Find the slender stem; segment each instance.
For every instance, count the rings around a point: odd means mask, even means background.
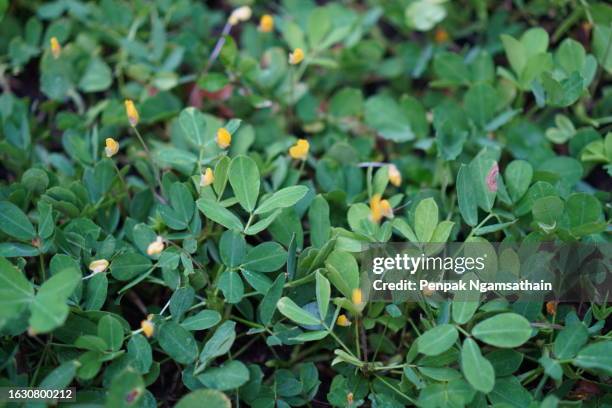
[[[398,389],[388,382],[382,377],[378,375],[375,375],[378,379],[398,394],[403,397],[415,406],[417,406],[418,405],[416,401]]]
[[[137,136],[146,153],[153,168],[154,173],[157,184],[161,193],[162,186],[162,182],[160,176],[160,171],[158,167],[153,158],[152,154],[142,136],[137,128],[138,127],[133,126],[132,128]],[[165,202],[165,200],[160,196],[159,198]]]

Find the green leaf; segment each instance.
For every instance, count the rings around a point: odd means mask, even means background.
[[[112,74],[111,69],[101,58],[93,57],[89,62],[84,74],[79,83],[79,88],[87,93],[104,91],[110,87],[112,83]]]
[[[346,298],[351,299],[353,289],[359,288],[359,270],[358,265],[355,259],[350,253],[338,250],[333,250],[329,255],[325,262],[325,265],[328,271],[327,277],[330,281]]]
[[[177,323],[169,321],[162,324],[157,335],[159,343],[162,348],[172,359],[181,364],[188,364],[192,362],[197,358],[198,352],[198,346],[192,334]]]
[[[532,210],[534,220],[546,226],[555,226],[558,220],[560,220],[564,210],[564,203],[559,197],[553,196],[549,196],[540,198],[533,203]]]
[[[472,335],[478,339],[486,343],[497,347],[508,348],[517,347],[523,344],[530,338],[532,331],[529,321],[522,316],[514,313],[501,313],[478,323],[472,330]]]
[[[270,287],[260,303],[258,309],[261,322],[266,326],[270,325],[272,319],[278,302],[282,295],[282,293],[286,280],[285,275],[282,273],[277,276],[277,277],[271,287]]]
[[[498,103],[499,97],[495,89],[491,85],[484,83],[480,83],[471,87],[466,93],[464,97],[464,102],[466,111],[469,117],[475,122],[477,126],[483,127],[492,119],[495,114]]]
[[[110,385],[106,399],[106,408],[117,408],[138,407],[141,400],[145,392],[145,385],[142,376],[136,372],[133,368],[127,366],[127,368],[115,375]]]
[[[190,285],[185,287],[179,288],[171,295],[169,307],[171,314],[172,318],[176,321],[181,321],[183,314],[187,312],[192,305],[195,298],[195,293],[194,289]]]
[[[602,210],[601,203],[593,195],[586,193],[575,193],[568,198],[566,204],[566,212],[568,216],[570,230],[574,235],[579,236],[588,235],[606,230],[606,225],[602,217]]]
[[[191,193],[185,184],[176,182],[170,187],[170,202],[180,220],[187,226],[192,219],[195,208],[195,204]]]
[[[63,363],[49,373],[39,384],[39,388],[55,390],[67,388],[75,377],[77,369],[79,365],[77,361],[71,360]]]
[[[593,52],[601,65],[608,73],[612,73],[612,52],[610,52],[610,46],[612,35],[612,27],[608,26],[607,27],[603,24],[596,24],[593,31],[592,46]]]
[[[294,322],[298,324],[307,326],[309,325],[314,326],[320,324],[319,318],[308,312],[302,308],[297,305],[294,301],[287,297],[282,297],[277,303],[277,307],[280,313]]]
[[[228,320],[218,327],[214,334],[212,336],[205,344],[199,356],[199,361],[205,365],[212,359],[228,352],[230,349],[236,337],[235,327],[236,323]]]
[[[433,198],[427,198],[419,202],[415,211],[415,232],[418,238],[421,243],[426,243],[430,242],[437,225],[438,225],[438,206]]]
[[[195,315],[187,317],[182,321],[181,326],[186,329],[191,331],[204,330],[208,329],[218,324],[221,320],[221,315],[217,311],[211,310],[203,310]]]
[[[202,113],[193,107],[189,107],[182,110],[179,116],[178,121],[183,131],[189,140],[195,145],[200,146],[201,149],[205,145],[206,119]]]
[[[588,340],[589,336],[588,330],[582,322],[578,322],[567,326],[557,334],[553,347],[553,350],[555,357],[561,360],[565,360],[574,357],[579,350],[585,345]]]
[[[430,329],[417,338],[416,342],[419,352],[428,356],[433,356],[438,355],[449,349],[454,344],[458,337],[457,329],[453,325],[447,324],[442,324]]]
[[[495,375],[493,367],[489,361],[484,357],[483,357],[477,343],[473,340],[467,337],[464,341],[461,353],[461,367],[467,381],[478,391],[485,393],[489,393],[493,389],[495,381]]]
[[[458,204],[461,215],[466,223],[471,226],[475,226],[478,222],[478,210],[473,182],[471,179],[469,167],[465,165],[461,165],[457,177],[457,188]]]
[[[127,347],[127,354],[130,358],[131,364],[142,374],[148,373],[153,362],[151,346],[146,338],[141,334],[139,333],[132,336],[129,341]]]
[[[462,57],[458,54],[450,52],[441,52],[436,54],[433,62],[433,66],[435,73],[445,84],[456,85],[467,84],[470,79],[470,74],[468,69],[464,62]]]
[[[0,230],[6,234],[17,239],[25,241],[32,241],[36,236],[35,229],[30,221],[20,208],[8,201],[0,201]]]
[[[376,95],[367,100],[365,106],[365,123],[384,139],[400,142],[413,140],[415,136],[411,128],[408,118],[406,110],[399,105],[394,99],[386,95]]]
[[[259,272],[273,272],[278,270],[286,263],[287,257],[287,253],[283,247],[276,242],[271,241],[262,243],[250,249],[242,266],[244,268]]]
[[[229,229],[237,231],[241,231],[245,228],[239,218],[230,211],[215,201],[210,199],[202,198],[196,201],[196,203],[201,212],[208,218],[217,223]]]
[[[573,364],[584,369],[592,369],[600,371],[608,375],[612,375],[612,341],[602,341],[591,344],[582,349],[573,360]]]
[[[85,310],[94,311],[100,310],[106,301],[108,290],[108,280],[107,275],[103,273],[100,273],[95,275],[87,281],[86,285],[85,300],[84,306]]]
[[[316,273],[316,297],[319,310],[319,314],[324,320],[327,315],[331,292],[330,284],[328,280],[318,271]]]
[[[210,389],[198,389],[182,397],[175,406],[175,408],[202,408],[202,402],[205,401],[209,406],[219,408],[230,408],[232,407],[230,399],[223,393],[219,391]]]
[[[123,332],[123,328],[120,322],[110,314],[106,314],[98,321],[98,328],[97,332],[99,337],[106,343],[111,351],[118,351],[121,347],[123,340],[124,333]]]
[[[225,298],[226,302],[231,304],[235,304],[241,301],[244,294],[244,285],[240,276],[237,272],[233,271],[227,271],[222,274],[217,283],[217,287],[222,291]]]
[[[293,186],[291,187],[287,187],[276,192],[262,203],[259,206],[255,211],[254,214],[265,214],[280,208],[290,207],[294,205],[308,193],[308,188],[304,186]]]
[[[27,306],[34,296],[34,291],[30,283],[22,272],[16,267],[3,257],[0,257],[0,318],[11,318],[20,314]]]
[[[527,191],[532,180],[533,174],[533,168],[528,162],[521,160],[514,160],[507,165],[504,175],[505,182],[512,201],[516,203]]]
[[[244,261],[246,250],[246,242],[243,235],[235,231],[225,231],[222,235],[219,244],[219,250],[222,262],[228,267],[233,268],[241,265]]]
[[[229,171],[229,181],[240,204],[247,212],[252,213],[255,207],[259,193],[260,183],[260,176],[258,167],[254,160],[247,156],[241,155],[234,158],[231,163]]]
[[[474,188],[474,192],[476,196],[476,201],[479,207],[488,212],[492,209],[497,190],[497,163],[492,159],[481,153],[473,159],[469,166],[470,178]]]
[[[152,266],[151,260],[147,257],[136,253],[125,253],[115,257],[111,265],[111,273],[114,278],[121,281],[129,280],[150,269]]]
[[[73,269],[66,269],[54,275],[49,279],[43,283],[33,300],[30,307],[31,313],[29,321],[32,330],[37,333],[45,333],[50,331],[63,324],[68,315],[69,309],[66,302],[80,281],[82,275]]]
[[[245,365],[241,362],[236,360],[232,360],[218,367],[209,368],[203,373],[197,376],[197,379],[206,387],[223,391],[237,388],[245,384],[250,379],[249,371]],[[209,401],[206,402],[208,405]]]

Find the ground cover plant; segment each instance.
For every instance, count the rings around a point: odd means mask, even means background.
[[[0,387],[76,388],[77,406],[137,407],[403,407],[508,407],[607,406],[612,403],[612,342],[609,305],[592,303],[490,300],[437,300],[426,291],[418,302],[390,303],[371,301],[360,288],[360,252],[365,244],[391,242],[564,242],[609,243],[612,159],[612,7],[604,1],[568,0],[504,1],[382,0],[330,2],[287,0],[278,3],[225,1],[14,1],[0,0]]]

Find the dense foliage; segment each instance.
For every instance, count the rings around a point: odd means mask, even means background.
[[[609,3],[577,0],[491,1],[405,0],[325,3],[303,0],[249,4],[187,0],[0,1],[0,371],[0,386],[52,388],[76,387],[79,403],[90,406],[268,407],[327,406],[521,407],[600,406],[612,403],[612,340],[607,319],[612,311],[606,304],[456,300],[439,301],[425,292],[419,302],[389,303],[370,301],[359,288],[362,245],[377,242],[609,242],[612,163],[612,8]]]

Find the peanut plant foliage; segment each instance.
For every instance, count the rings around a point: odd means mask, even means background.
[[[102,0],[0,1],[0,387],[76,388],[77,406],[136,407],[361,407],[592,407],[612,405],[612,339],[608,304],[465,298],[438,300],[425,291],[419,302],[389,303],[370,300],[360,287],[363,246],[374,243],[517,242],[609,242],[612,181],[612,7],[606,1],[472,1],[416,0],[323,2],[286,0],[280,2],[167,0]],[[611,274],[609,263],[599,274]],[[45,406],[32,400],[26,406]]]

